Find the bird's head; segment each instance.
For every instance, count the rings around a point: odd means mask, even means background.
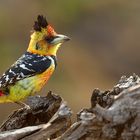
[[[37,18],[37,22],[36,20],[33,27],[34,31],[31,36],[31,38],[28,49],[26,50],[29,52],[34,54],[47,55],[56,55],[58,49],[61,45],[64,42],[69,40],[69,37],[68,37],[64,35],[58,34],[56,33],[51,25],[49,25],[46,19],[46,18],[41,15],[40,14]]]

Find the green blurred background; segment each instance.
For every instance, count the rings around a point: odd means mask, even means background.
[[[68,35],[72,40],[64,44],[58,53],[58,65],[57,69],[49,81],[47,85],[42,91],[43,94],[50,90],[62,96],[67,101],[69,106],[76,112],[82,108],[90,106],[90,97],[94,88],[100,88],[103,90],[110,88],[119,80],[121,75],[130,75],[134,72],[140,74],[139,68],[140,56],[140,0],[135,0],[131,1],[125,0],[116,0],[118,1],[108,0],[103,1],[95,0],[56,0],[17,0],[1,0],[0,3],[0,72],[1,74],[19,57],[24,53],[29,43],[32,26],[38,14],[46,15],[48,20],[53,26],[57,32]],[[0,104],[0,123],[14,109],[18,108],[18,106],[14,104],[9,103],[7,104]]]

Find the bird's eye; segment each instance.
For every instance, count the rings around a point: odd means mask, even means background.
[[[40,50],[41,48],[37,42],[35,48],[36,50]]]
[[[52,36],[49,36],[45,37],[45,40],[49,43],[51,43],[54,39],[56,37]]]

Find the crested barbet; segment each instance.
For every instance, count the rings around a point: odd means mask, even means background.
[[[26,98],[31,95],[33,95],[41,90],[42,88],[46,83],[52,74],[55,69],[57,64],[57,60],[56,55],[59,48],[62,44],[64,42],[69,40],[69,37],[59,34],[56,33],[51,25],[47,22],[46,18],[41,15],[39,15],[33,26],[33,32],[31,35],[31,39],[29,43],[29,45],[26,52],[0,77],[0,103],[9,102],[13,102],[17,103],[21,105],[26,105],[20,101]]]

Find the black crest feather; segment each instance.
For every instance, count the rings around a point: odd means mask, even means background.
[[[36,20],[33,27],[35,31],[41,31],[41,28],[44,28],[48,26],[48,23],[45,17],[42,16],[44,15],[38,15],[37,20],[37,22]]]

